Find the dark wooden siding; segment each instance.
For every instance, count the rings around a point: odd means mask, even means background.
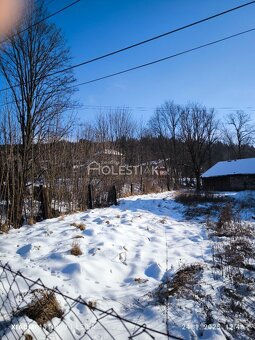
[[[218,191],[230,191],[251,190],[255,190],[255,175],[231,175],[227,176],[220,176],[216,177],[202,178],[203,185],[203,189],[205,190]]]

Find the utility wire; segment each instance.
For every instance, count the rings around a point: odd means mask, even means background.
[[[133,48],[150,42],[163,37],[186,29],[202,23],[224,15],[229,13],[240,9],[250,5],[255,4],[255,0],[230,9],[216,14],[202,19],[191,23],[164,33],[125,47],[108,53],[77,64],[73,65],[69,67],[49,74],[44,76],[44,78],[59,74],[85,65],[111,56]],[[43,21],[57,14],[67,8],[72,6],[82,0],[78,0],[73,3],[43,19]],[[0,90],[0,92],[6,91],[19,85],[15,85],[12,87],[10,87]],[[35,25],[39,23],[33,24]],[[39,80],[43,78],[39,78]]]
[[[1,43],[7,42],[8,41],[14,37],[25,32],[31,28],[32,28],[40,24],[48,19],[49,19],[57,15],[75,5],[81,1],[82,0],[76,0],[70,4],[60,9],[55,12],[52,13],[40,20],[20,31],[19,31],[11,36],[1,41],[0,42]]]
[[[108,53],[80,63],[72,66],[68,68],[68,70],[76,68],[108,57],[122,52],[133,48],[150,42],[158,39],[178,32],[194,26],[213,19],[224,15],[250,5],[255,4],[255,0],[230,9],[216,14],[200,20],[194,22],[178,28],[172,30],[164,33],[133,44],[128,46]],[[60,72],[62,71],[57,71]]]
[[[177,57],[197,50],[223,42],[236,37],[255,31],[255,28],[254,28],[234,34],[221,39],[216,40],[196,47],[182,51],[178,53],[162,58],[143,64],[127,69],[107,75],[87,81],[73,86],[74,87],[78,86],[77,87],[85,85],[92,83],[109,78],[126,73],[139,69],[153,65],[167,60],[172,59]],[[0,90],[0,92],[4,91],[5,89],[4,90]]]
[[[167,60],[175,58],[179,56],[187,54],[194,51],[202,49],[206,47],[214,45],[231,39],[248,33],[253,32],[255,31],[255,27],[251,29],[247,30],[228,36],[199,46],[179,52],[175,54],[162,58],[143,64],[130,68],[117,72],[97,78],[68,87],[69,89],[78,87],[93,83],[99,81],[113,77],[119,75],[133,71],[139,69],[153,65]],[[0,93],[9,89],[10,88],[8,88],[0,90]],[[11,102],[7,104],[11,104],[15,102]]]

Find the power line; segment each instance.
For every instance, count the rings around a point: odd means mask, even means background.
[[[49,19],[57,15],[75,5],[81,1],[82,0],[76,0],[70,4],[58,10],[57,11],[50,14],[37,22],[14,34],[12,36],[5,39],[0,42],[1,43],[7,42],[8,41],[14,37],[25,32],[31,28],[32,28],[40,24],[48,19]],[[50,4],[52,2],[51,0]]]
[[[120,71],[107,75],[97,78],[68,87],[69,89],[78,87],[93,83],[99,81],[113,77],[119,75],[133,71],[139,69],[153,65],[167,60],[175,58],[179,56],[187,54],[194,51],[202,49],[206,47],[214,45],[231,39],[245,34],[250,33],[255,31],[255,27],[251,29],[247,30],[228,36],[199,46],[179,52],[175,54],[168,56],[143,64],[130,68]],[[7,90],[6,89],[2,89],[0,93]],[[11,104],[15,102],[11,102],[7,104]]]
[[[150,42],[158,39],[178,32],[202,23],[224,15],[250,5],[255,4],[255,1],[251,1],[249,2],[244,4],[230,9],[216,14],[200,20],[194,22],[178,28],[172,30],[153,37],[147,39],[137,43],[135,43],[126,47],[113,51],[103,55],[80,63],[72,66],[67,69],[72,69],[91,63],[105,58],[122,52],[133,48]]]
[[[126,73],[139,69],[153,65],[167,60],[172,59],[185,54],[201,49],[206,47],[211,46],[230,39],[255,31],[255,28],[253,28],[248,30],[244,31],[216,40],[196,47],[189,49],[183,51],[166,57],[162,58],[143,64],[127,69],[107,75],[87,81],[73,86],[74,87],[78,86],[77,87],[85,85],[92,83],[109,78]],[[5,90],[0,90],[0,92],[4,91]]]
[[[255,4],[255,0],[227,10],[208,17],[202,19],[191,23],[181,27],[177,28],[156,36],[150,38],[117,50],[108,53],[91,59],[85,61],[71,66],[61,70],[49,74],[42,77],[38,80],[48,77],[74,69],[96,61],[106,58],[125,51],[133,48],[150,42],[163,37],[167,36],[194,26],[210,20],[214,19],[218,17],[240,9],[250,5]],[[63,9],[48,16],[43,21],[57,14],[61,11],[72,6],[82,0],[78,0],[73,3],[67,6]],[[6,91],[19,85],[14,85],[13,87],[3,88],[0,92]]]

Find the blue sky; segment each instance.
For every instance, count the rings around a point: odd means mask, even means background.
[[[90,120],[98,111],[97,106],[129,106],[133,111],[134,115],[145,120],[153,113],[155,107],[160,105],[166,100],[173,100],[177,103],[184,104],[190,101],[201,103],[209,107],[215,107],[220,117],[231,111],[222,108],[243,108],[252,107],[246,111],[255,116],[255,89],[254,85],[255,57],[255,32],[243,36],[152,66],[81,87],[76,96],[85,107],[79,111],[80,120]],[[77,63],[126,46],[139,41],[239,5],[249,1],[219,0],[83,0],[75,6],[52,19],[57,25],[61,27],[65,36],[73,58],[73,63]],[[108,58],[80,68],[75,71],[77,82],[83,82],[157,59],[245,30],[255,27],[255,4],[211,21]],[[55,0],[49,4],[48,9],[52,12],[71,2],[71,0]]]

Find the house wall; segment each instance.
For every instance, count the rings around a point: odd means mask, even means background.
[[[218,191],[230,191],[251,190],[255,190],[255,175],[233,175],[229,176],[224,176],[205,178],[202,179],[203,185],[203,189],[205,190]]]

